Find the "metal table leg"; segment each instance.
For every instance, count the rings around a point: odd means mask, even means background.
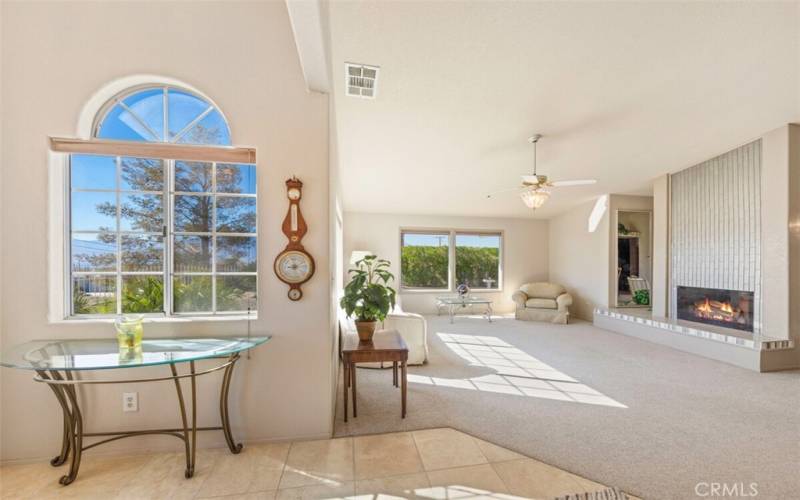
[[[238,352],[230,357],[231,363],[226,367],[223,378],[223,382],[221,390],[220,401],[220,409],[223,431],[229,448],[232,454],[239,454],[243,446],[241,443],[235,443],[230,427],[230,422],[228,408],[228,396],[232,374],[235,363],[239,358]]]
[[[59,466],[66,463],[67,458],[71,455],[70,467],[68,473],[59,479],[59,484],[68,485],[76,479],[80,466],[82,450],[83,430],[82,416],[78,404],[75,387],[70,385],[62,385],[47,383],[54,393],[62,409],[64,422],[63,428],[62,447],[60,454],[49,461],[52,466]],[[37,370],[37,374],[45,381],[62,381],[66,378],[61,376],[59,372],[54,370],[47,372]],[[67,380],[72,380],[69,371],[65,372]]]

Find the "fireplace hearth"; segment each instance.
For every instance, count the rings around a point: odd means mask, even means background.
[[[754,293],[747,291],[678,286],[676,303],[678,319],[702,323],[750,332],[754,332],[754,316],[753,312],[754,300]]]

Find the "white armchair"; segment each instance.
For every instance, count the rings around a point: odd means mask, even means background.
[[[535,321],[547,321],[553,323],[567,324],[569,316],[569,307],[573,301],[572,297],[561,285],[543,282],[529,283],[522,286],[511,296],[516,305],[515,317],[522,320]]]
[[[398,331],[408,346],[409,350],[408,364],[413,365],[419,365],[424,364],[427,360],[428,355],[427,336],[427,326],[425,318],[419,314],[404,312],[396,308],[395,311],[389,314],[383,323],[383,329],[393,329]]]

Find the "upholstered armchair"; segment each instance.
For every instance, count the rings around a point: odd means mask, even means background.
[[[525,284],[511,296],[516,305],[515,317],[520,320],[535,321],[545,321],[553,323],[567,324],[569,316],[569,307],[573,301],[572,297],[561,285],[543,282]]]

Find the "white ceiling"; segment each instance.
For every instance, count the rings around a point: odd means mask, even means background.
[[[603,193],[647,193],[653,177],[698,163],[787,123],[800,121],[800,3],[665,3],[336,2],[329,4],[331,55],[339,157],[345,210],[365,212],[533,217],[513,193],[486,200],[485,193],[517,185],[520,175],[531,172],[533,150],[526,140],[534,131],[545,135],[539,144],[539,171],[553,179],[598,178],[598,185],[557,189],[535,216],[546,218]],[[344,61],[381,66],[378,96],[374,101],[344,96]]]

